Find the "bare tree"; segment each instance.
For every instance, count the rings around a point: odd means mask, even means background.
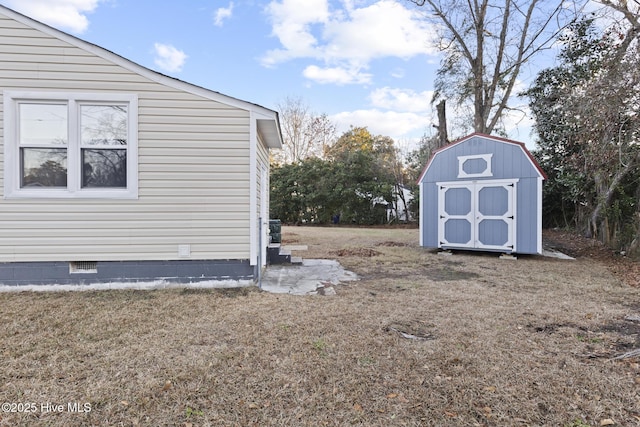
[[[336,126],[331,122],[326,114],[317,115],[311,112],[309,106],[300,98],[287,98],[277,106],[280,113],[284,145],[281,151],[274,153],[272,160],[278,164],[286,164],[298,162],[310,156],[323,157],[326,148],[332,144],[336,137]]]
[[[491,134],[509,108],[509,101],[523,66],[536,55],[549,46],[574,16],[564,0],[545,1],[536,0],[409,0],[418,5],[428,8],[429,15],[440,31],[440,48],[445,54],[436,81],[434,100],[451,98],[461,105],[472,102],[473,126],[475,132]]]

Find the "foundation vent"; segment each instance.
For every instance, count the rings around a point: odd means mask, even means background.
[[[97,273],[97,261],[78,261],[74,262],[69,262],[70,274],[79,273],[85,273],[83,274],[92,273]]]

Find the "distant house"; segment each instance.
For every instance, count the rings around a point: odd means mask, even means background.
[[[448,249],[460,249],[529,254],[542,253],[542,184],[546,176],[523,143],[487,135],[473,134],[440,149],[433,154],[419,180],[420,190],[420,244],[425,247]]]
[[[182,282],[225,279],[253,280],[264,263],[268,229],[269,149],[280,148],[282,142],[277,112],[157,73],[104,49],[57,30],[0,5],[0,86],[2,90],[2,118],[0,172],[0,284],[55,284],[162,280]]]
[[[395,220],[402,222],[409,222],[414,220],[413,216],[409,208],[410,204],[414,198],[413,193],[410,189],[398,183],[394,188],[393,193],[393,202],[388,211],[388,222]]]
[[[410,203],[413,199],[413,194],[410,189],[401,184],[397,184],[393,187],[391,201],[386,201],[383,197],[379,197],[373,200],[374,206],[379,205],[385,207],[386,213],[386,220],[388,224],[394,221],[405,222],[413,221],[413,216],[409,210]]]

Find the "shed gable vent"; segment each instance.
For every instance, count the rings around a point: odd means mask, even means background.
[[[476,154],[478,155],[459,156],[457,157],[458,161],[458,178],[487,177],[493,176],[492,169],[492,158],[493,154]]]
[[[69,262],[69,269],[71,274],[78,273],[85,273],[83,274],[92,273],[97,273],[97,261],[78,261],[74,262]]]

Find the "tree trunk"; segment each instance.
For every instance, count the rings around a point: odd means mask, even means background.
[[[436,105],[438,119],[438,123],[437,127],[438,133],[437,141],[438,146],[435,148],[440,148],[448,144],[448,137],[446,117],[446,101],[442,100]]]
[[[632,160],[626,165],[617,171],[611,180],[608,186],[603,182],[603,178],[598,175],[595,176],[595,184],[598,198],[598,202],[590,217],[589,226],[589,233],[590,237],[597,238],[606,244],[609,240],[610,236],[609,234],[607,218],[603,218],[602,212],[609,206],[618,186],[623,179],[632,169],[635,164]]]

